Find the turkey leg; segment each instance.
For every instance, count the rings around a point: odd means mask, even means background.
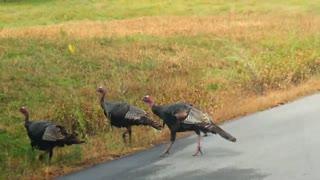
[[[201,150],[200,143],[200,141],[201,137],[199,132],[198,137],[197,148],[195,154],[192,155],[194,156],[198,155],[199,151],[201,155],[203,154]]]
[[[176,132],[171,131],[171,142],[160,156],[160,157],[164,157],[164,155],[169,154],[169,152],[171,148],[175,141],[176,133]]]
[[[127,127],[126,131],[123,133],[122,138],[123,136],[123,140],[126,144],[126,136],[127,132],[129,135],[129,142],[131,145],[131,137],[132,131],[130,126],[128,127]]]
[[[53,149],[52,147],[49,151],[49,162],[50,164],[53,154]]]
[[[131,145],[131,141],[132,133],[131,127],[132,126],[128,127],[129,141],[130,146]]]
[[[126,129],[124,133],[122,135],[123,140],[126,144],[126,134],[128,133],[128,129]]]

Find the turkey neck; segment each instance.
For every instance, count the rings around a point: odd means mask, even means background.
[[[25,118],[25,128],[29,128],[28,127],[30,123],[29,118],[29,112],[25,111],[27,112],[24,112]]]
[[[164,123],[163,126],[164,128],[164,124],[167,124],[169,128],[171,128],[171,124],[172,123],[168,122],[168,117],[167,117],[165,112],[164,111],[163,106],[159,105],[158,106],[153,103],[151,107],[152,112],[160,118],[163,122]]]
[[[103,92],[101,96],[100,103],[101,106],[106,116],[110,117],[110,112],[108,112],[107,107],[107,106],[104,100],[105,98],[106,92]]]
[[[160,117],[161,117],[161,106],[158,106],[154,104],[156,103],[151,103],[153,104],[150,104],[151,109],[153,113]]]
[[[101,96],[100,103],[101,107],[105,109],[105,105],[104,100],[106,93],[107,92],[103,92]]]

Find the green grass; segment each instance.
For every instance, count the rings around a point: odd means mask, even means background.
[[[318,47],[320,47],[319,36],[306,37],[300,40],[290,40],[290,37],[282,42],[273,41],[270,48],[270,38],[256,42],[240,42],[218,38],[208,35],[166,37],[168,38],[147,36],[134,36],[135,41],[143,40],[142,44],[136,47],[132,40],[127,38],[111,38],[72,40],[59,39],[52,41],[44,39],[2,39],[0,46],[6,50],[0,52],[1,66],[0,90],[1,94],[0,111],[0,124],[5,126],[0,135],[0,146],[4,153],[0,158],[9,163],[13,158],[23,162],[19,167],[5,163],[0,164],[1,170],[6,174],[14,171],[21,174],[30,173],[23,168],[28,167],[36,168],[42,165],[37,162],[34,154],[30,153],[29,141],[23,126],[23,117],[18,110],[21,106],[26,106],[31,110],[31,119],[52,119],[63,124],[82,137],[93,138],[101,133],[109,132],[107,124],[98,104],[98,97],[95,89],[100,85],[106,86],[108,90],[107,100],[124,100],[146,108],[140,101],[141,97],[146,94],[153,94],[158,98],[165,98],[174,92],[179,93],[187,93],[199,89],[209,97],[218,91],[225,90],[238,84],[250,91],[255,85],[255,80],[251,75],[243,61],[242,56],[239,52],[246,51],[249,63],[255,63],[255,69],[259,74],[260,80],[264,82],[267,88],[281,88],[292,83],[287,84],[288,73],[295,72],[294,83],[300,83],[319,73],[320,68]],[[62,158],[58,158],[53,162],[60,163],[67,161],[77,162],[86,157],[77,146]],[[122,147],[111,139],[108,139],[109,150],[117,151]],[[75,54],[71,54],[68,50],[68,44],[73,44],[76,48]],[[254,49],[260,53],[254,54],[250,53],[250,49]],[[124,95],[120,94],[124,90],[128,90]],[[189,97],[190,100],[197,97]],[[172,42],[176,42],[173,46]]]
[[[159,29],[161,35],[145,34],[87,38],[83,36],[76,38],[69,37],[67,33],[61,33],[52,38],[32,36],[8,36],[0,38],[0,178],[13,179],[32,176],[37,178],[47,175],[51,177],[58,174],[47,174],[46,163],[37,159],[38,152],[31,152],[30,142],[23,125],[24,119],[19,109],[22,105],[29,108],[32,120],[51,119],[65,126],[89,143],[79,146],[73,146],[54,151],[52,172],[68,172],[67,168],[76,169],[90,163],[104,160],[108,157],[130,153],[135,148],[149,147],[167,137],[166,131],[156,132],[148,128],[133,128],[133,147],[127,147],[121,140],[121,130],[115,129],[111,130],[99,106],[99,97],[95,89],[102,84],[108,89],[107,100],[114,101],[124,100],[146,109],[148,108],[140,101],[145,94],[153,94],[159,103],[165,103],[183,100],[195,103],[205,109],[224,108],[223,100],[233,93],[249,94],[289,88],[294,85],[301,84],[312,78],[318,78],[320,73],[320,33],[314,30],[319,26],[308,18],[313,16],[314,22],[319,22],[319,1],[235,1],[131,1],[84,1],[14,1],[0,2],[0,27],[15,27],[22,31],[26,26],[51,24],[85,20],[101,20],[124,19],[144,16],[167,15],[198,16],[213,16],[222,17],[231,12],[237,14],[229,20],[231,24],[240,22],[237,18],[242,18],[242,23],[251,20],[260,22],[262,26],[233,26],[229,29],[216,30],[211,33],[203,33],[200,28],[199,33],[179,33],[166,35],[166,28]],[[287,13],[300,14],[294,19],[288,19]],[[217,26],[226,26],[222,21],[212,22]],[[71,53],[67,47],[74,44],[75,52]],[[169,21],[169,26],[176,26],[175,21]],[[273,21],[262,22],[267,19]],[[149,28],[146,22],[145,29]],[[82,26],[84,34],[86,29]],[[212,97],[216,98],[212,103]]]
[[[276,12],[291,13],[319,13],[320,9],[320,0],[306,1],[293,0],[281,1],[272,0],[268,1],[258,0],[237,0],[239,1],[229,0],[225,1],[219,0],[200,0],[188,1],[180,0],[174,1],[166,0],[158,1],[142,0],[136,1],[122,0],[118,1],[114,0],[85,0],[81,1],[71,0],[66,1],[60,0],[7,0],[7,2],[0,2],[0,27],[15,27],[20,26],[43,25],[53,24],[74,21],[88,20],[99,21],[134,18],[134,17],[149,16],[175,15],[180,16],[204,16],[221,15],[231,13],[241,13],[245,14],[256,13],[272,13]]]

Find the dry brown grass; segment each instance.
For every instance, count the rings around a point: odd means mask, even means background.
[[[206,17],[190,17],[170,16],[142,17],[125,20],[103,21],[84,21],[44,26],[37,26],[22,28],[3,28],[0,32],[0,37],[16,37],[27,38],[42,37],[55,39],[59,35],[64,34],[69,37],[76,38],[108,37],[115,36],[121,36],[140,35],[138,34],[161,36],[186,35],[207,34],[216,34],[220,36],[227,36],[231,38],[259,38],[274,34],[284,34],[290,32],[294,26],[301,27],[299,31],[306,33],[317,33],[320,28],[320,16],[316,15],[306,15],[266,14],[250,14],[244,15],[234,14],[230,14],[226,16]]]
[[[240,95],[222,95],[222,100],[223,104],[213,113],[216,118],[217,122],[224,122],[233,118],[246,115],[252,113],[284,104],[291,101],[309,94],[315,93],[320,91],[320,81],[317,79],[312,79],[307,82],[303,84],[289,88],[286,90],[275,90],[268,92],[265,96],[238,94]]]
[[[320,28],[320,16],[315,15],[253,14],[242,15],[230,14],[226,16],[208,17],[179,17],[175,16],[159,17],[145,17],[126,20],[103,22],[79,22],[45,26],[38,26],[22,28],[4,28],[0,30],[0,38],[14,38],[8,45],[0,46],[0,50],[6,52],[18,45],[18,55],[31,51],[34,56],[24,56],[29,59],[7,59],[7,73],[2,76],[2,89],[4,94],[8,96],[8,101],[13,97],[23,98],[29,97],[8,107],[12,114],[16,113],[17,104],[35,101],[32,119],[54,118],[70,127],[74,127],[70,119],[76,119],[70,110],[78,110],[84,113],[85,121],[90,121],[85,133],[90,137],[88,143],[81,146],[84,156],[79,155],[80,159],[71,163],[63,160],[64,156],[72,155],[72,148],[67,148],[55,151],[55,159],[63,158],[49,167],[38,165],[38,172],[24,171],[26,177],[33,179],[47,179],[87,167],[144,149],[169,140],[169,133],[167,129],[155,132],[145,127],[134,127],[133,132],[133,147],[127,147],[121,140],[121,130],[117,129],[110,131],[108,121],[106,121],[98,104],[98,96],[94,90],[99,85],[108,85],[108,100],[126,100],[147,110],[147,107],[139,100],[146,93],[153,95],[159,104],[171,103],[178,101],[187,101],[199,106],[213,116],[217,123],[221,123],[237,117],[275,106],[313,92],[320,91],[320,79],[302,80],[302,84],[296,86],[290,81],[282,90],[275,90],[274,86],[268,86],[265,96],[259,96],[242,88],[224,76],[208,74],[205,70],[234,68],[237,64],[232,64],[219,55],[214,54],[211,46],[207,49],[195,46],[191,48],[182,45],[137,41],[133,44],[114,42],[106,45],[100,42],[85,39],[95,37],[116,37],[138,35],[152,35],[160,38],[169,36],[207,34],[228,39],[245,40],[250,43],[259,44],[260,39],[271,39],[271,44],[287,43],[290,38],[288,34],[294,32],[297,38],[303,38],[317,33]],[[56,42],[61,36],[72,39],[77,38],[86,40],[76,44],[76,53],[72,56],[64,54],[68,47],[64,47],[68,42]],[[81,79],[80,87],[74,89],[74,81],[58,86],[45,78],[50,76],[56,84],[62,78]],[[316,63],[317,55],[312,56],[306,51],[304,56],[299,56],[293,52],[291,57],[286,57],[289,63],[298,59],[302,61],[314,58]],[[55,42],[48,45],[46,41],[33,41],[29,44],[24,42],[13,44],[21,38],[25,38],[28,42],[35,39],[46,38]],[[8,167],[12,170],[16,170],[20,162],[11,156],[8,160]],[[271,66],[271,70],[279,71],[276,78],[291,77],[292,75]],[[213,90],[208,90],[207,86],[215,83],[221,85],[225,89]],[[147,63],[154,63],[152,68],[136,68],[144,65],[143,58],[149,58]],[[10,133],[14,134],[17,129],[0,124],[0,128],[6,129]],[[251,56],[258,54],[254,46],[247,46],[248,51],[252,52]],[[51,101],[38,104],[43,98],[49,96]],[[85,68],[96,65],[100,68],[95,69]],[[94,132],[98,129],[105,132],[101,134]],[[35,87],[30,94],[23,94]],[[122,94],[124,89],[130,89],[127,93]],[[33,99],[35,93],[41,97]],[[34,45],[35,49],[29,48],[30,44]],[[14,114],[7,117],[14,117],[18,119]],[[34,60],[34,57],[44,61]],[[40,83],[46,86],[38,87]],[[174,51],[168,53],[166,49]],[[19,127],[23,128],[19,120]],[[182,136],[190,133],[178,134]],[[315,51],[312,46],[311,53]]]

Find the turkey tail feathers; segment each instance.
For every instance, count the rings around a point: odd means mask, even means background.
[[[153,122],[149,124],[154,128],[158,130],[160,130],[164,127],[163,126],[153,121],[150,122]]]
[[[222,137],[232,142],[236,142],[237,141],[236,138],[231,135],[218,126],[213,124],[211,124],[207,127],[208,129],[209,130],[214,133],[214,132],[218,134]]]
[[[85,143],[85,141],[81,141],[75,137],[75,136],[71,134],[72,135],[69,135],[66,139],[65,143],[66,145],[79,144]]]
[[[149,125],[158,130],[161,130],[162,129],[162,125],[161,125],[158,123],[146,117],[145,117],[141,119],[141,124],[144,125]]]

